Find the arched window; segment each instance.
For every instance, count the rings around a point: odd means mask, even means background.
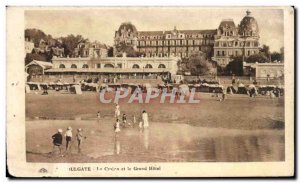
[[[60,64],[59,67],[60,68],[65,68],[65,65],[64,64]]]
[[[153,68],[151,64],[148,64],[144,67],[147,68]]]
[[[77,65],[73,64],[72,63],[71,68],[77,68]]]
[[[113,68],[115,67],[111,64],[106,64],[105,63],[104,68]]]
[[[85,64],[81,67],[84,68],[88,68],[90,67],[86,64]]]
[[[136,69],[140,68],[138,64],[135,64],[131,67],[135,69]]]
[[[159,64],[158,68],[165,68],[167,67],[163,64]]]

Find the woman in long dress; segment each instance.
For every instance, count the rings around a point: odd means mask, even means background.
[[[149,126],[148,115],[145,110],[144,110],[142,114],[142,119],[144,127],[144,128],[148,128]]]
[[[121,130],[120,131],[120,126],[119,119],[117,119],[115,124],[114,127],[115,134],[118,134]]]
[[[115,116],[117,119],[120,115],[120,107],[117,103],[115,109]]]

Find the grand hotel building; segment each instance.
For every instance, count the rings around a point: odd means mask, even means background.
[[[173,30],[163,31],[138,31],[134,25],[130,23],[122,23],[118,30],[115,32],[114,45],[115,43],[114,52],[116,54],[121,54],[122,50],[118,50],[119,45],[125,45],[133,47],[134,50],[142,53],[146,57],[162,57],[177,56],[182,58],[187,57],[194,51],[201,51],[205,53],[209,59],[216,61],[221,66],[225,67],[230,61],[232,56],[242,56],[246,58],[251,55],[259,53],[259,31],[257,22],[253,16],[252,16],[250,11],[247,11],[245,16],[237,27],[232,19],[226,19],[222,20],[218,28],[219,29],[203,30],[178,30],[175,26]]]

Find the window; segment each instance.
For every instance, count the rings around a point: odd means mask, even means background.
[[[60,64],[59,67],[60,68],[65,68],[65,65],[64,64]]]
[[[167,67],[163,64],[159,64],[158,68],[165,68]]]
[[[105,63],[104,68],[113,68],[115,67],[111,64],[106,64]]]
[[[73,64],[72,63],[71,68],[77,68],[77,65]]]
[[[97,66],[97,68],[101,68],[101,64],[98,63]]]
[[[148,64],[144,67],[147,68],[153,68],[151,64]]]
[[[88,66],[89,65],[85,64],[81,67],[84,68],[88,68]]]

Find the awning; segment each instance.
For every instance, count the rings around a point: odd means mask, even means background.
[[[74,73],[163,73],[170,72],[165,68],[146,68],[142,69],[130,68],[90,68],[86,69],[78,68],[53,68],[51,69],[45,70],[45,73],[65,73],[69,72]]]

